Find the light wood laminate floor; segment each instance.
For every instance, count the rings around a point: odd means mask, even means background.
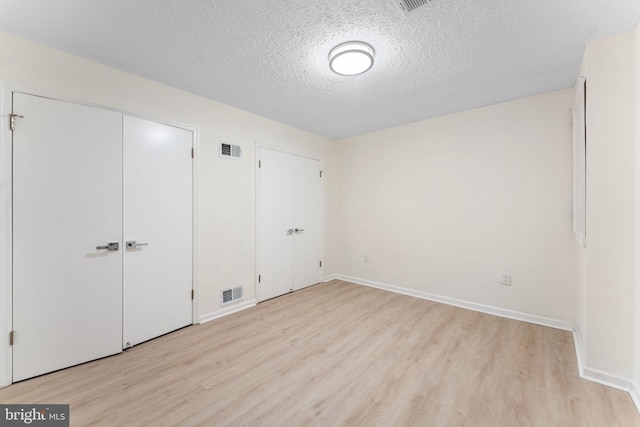
[[[123,426],[153,425],[204,426],[347,426],[639,426],[640,419],[627,393],[578,378],[575,351],[571,333],[484,314],[339,281],[332,281],[259,304],[258,306],[202,325],[192,326],[129,349],[122,354],[74,367],[0,389],[0,403],[70,403],[72,426],[102,425]]]

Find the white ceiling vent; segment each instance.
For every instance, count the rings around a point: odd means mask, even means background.
[[[220,156],[225,158],[242,159],[242,150],[241,146],[237,145],[233,145],[226,142],[220,142]]]
[[[406,16],[413,12],[420,7],[425,5],[432,0],[393,0],[401,9]]]
[[[235,287],[221,290],[221,306],[235,301],[241,300],[243,296],[243,289],[242,286]]]

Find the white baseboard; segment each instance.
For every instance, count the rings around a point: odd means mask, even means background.
[[[583,345],[581,341],[579,328],[576,326],[573,332],[579,375],[581,378],[617,389],[629,392],[640,412],[640,399],[634,396],[634,391],[637,395],[639,390],[636,388],[633,380],[622,376],[598,369],[587,366]]]
[[[584,367],[585,361],[582,344],[578,327],[577,324],[574,328],[573,333],[574,343],[577,361],[579,377],[584,378]]]
[[[337,274],[330,274],[332,275],[325,276],[323,279],[323,283],[336,279],[339,279],[339,275]]]
[[[200,324],[208,322],[243,310],[252,307],[257,303],[255,299],[250,299],[252,300],[243,301],[228,307],[224,308],[199,316],[199,322]]]
[[[631,390],[629,393],[639,413],[640,411],[640,385],[637,381],[633,381]]]
[[[333,279],[338,279],[362,285],[376,288],[432,301],[446,304],[502,317],[569,331],[573,331],[574,325],[569,322],[549,318],[481,304],[425,292],[400,287],[359,278],[337,274],[327,277]]]
[[[633,388],[633,380],[628,378],[590,367],[584,367],[582,378],[594,382],[627,392],[631,392]]]

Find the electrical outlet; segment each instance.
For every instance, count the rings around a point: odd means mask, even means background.
[[[364,262],[369,262],[369,256],[370,255],[366,254],[364,256]]]
[[[511,286],[511,275],[507,273],[501,273],[499,279],[499,283],[506,286]]]

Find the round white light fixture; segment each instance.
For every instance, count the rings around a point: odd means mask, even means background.
[[[359,41],[350,41],[338,45],[331,50],[329,54],[329,65],[332,71],[341,75],[349,76],[361,74],[367,71],[373,66],[375,53],[374,49],[369,44]]]

